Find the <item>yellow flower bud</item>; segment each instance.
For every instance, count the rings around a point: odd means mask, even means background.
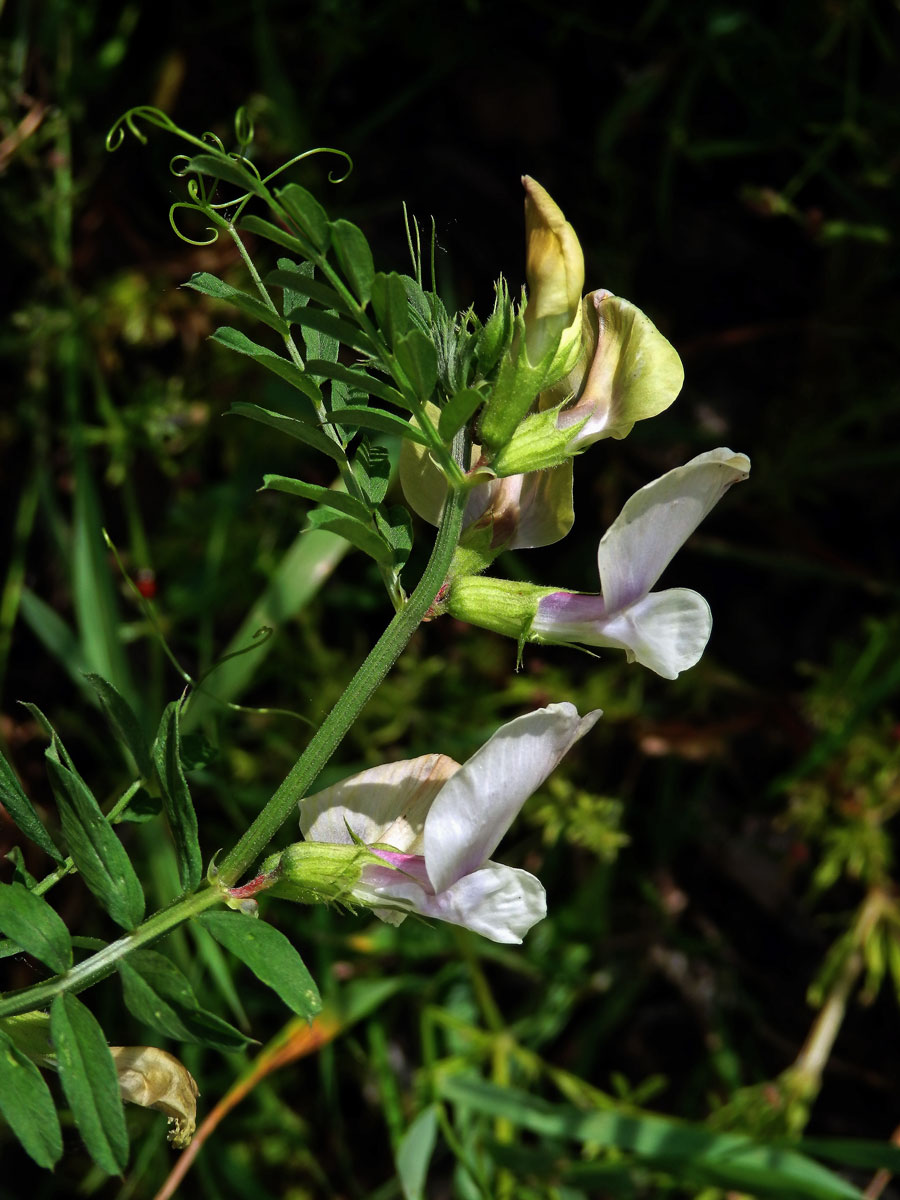
[[[522,182],[525,189],[526,269],[528,300],[524,315],[527,353],[530,363],[535,364],[558,342],[567,358],[569,351],[580,343],[580,308],[584,282],[584,259],[577,236],[560,209],[543,187],[528,176],[523,176]]]

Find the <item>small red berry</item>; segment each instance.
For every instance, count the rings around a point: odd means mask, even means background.
[[[157,586],[155,572],[149,568],[143,568],[138,571],[135,583],[138,591],[142,597],[149,600],[155,597],[157,590]]]

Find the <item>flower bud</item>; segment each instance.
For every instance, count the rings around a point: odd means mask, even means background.
[[[525,189],[526,271],[529,293],[524,315],[528,358],[532,364],[537,364],[550,349],[558,345],[557,362],[568,359],[578,343],[580,328],[579,312],[584,282],[584,259],[577,236],[559,208],[542,186],[528,176],[523,176],[522,182]]]

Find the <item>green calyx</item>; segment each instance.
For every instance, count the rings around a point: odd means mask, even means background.
[[[517,428],[534,404],[539,394],[573,368],[580,348],[580,330],[570,336],[568,331],[553,342],[535,364],[530,363],[526,348],[524,320],[520,312],[516,321],[516,332],[511,349],[502,362],[489,398],[485,404],[480,423],[478,436],[482,445],[495,455],[510,441]]]
[[[358,883],[363,867],[370,864],[384,866],[386,862],[362,845],[300,842],[269,858],[262,864],[261,874],[271,876],[272,882],[266,885],[265,892],[276,897],[306,904],[337,903],[349,906],[354,903],[353,888]]]
[[[477,576],[457,577],[452,583],[444,602],[444,610],[458,619],[516,639],[521,646],[527,640],[541,599],[555,593],[560,589],[521,582]]]
[[[499,478],[557,466],[579,451],[571,447],[576,435],[589,418],[589,413],[576,425],[560,430],[557,426],[557,418],[562,404],[551,409],[530,414],[517,427],[509,440],[498,452],[491,462],[491,468]]]

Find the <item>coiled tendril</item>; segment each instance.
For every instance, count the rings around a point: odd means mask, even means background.
[[[169,210],[170,225],[179,238],[191,245],[203,246],[215,243],[221,230],[233,225],[254,195],[269,200],[267,184],[302,159],[319,154],[334,154],[345,160],[346,168],[340,176],[330,171],[327,177],[330,183],[341,183],[348,177],[353,167],[352,159],[345,151],[329,147],[317,147],[297,154],[263,177],[245,152],[254,138],[253,120],[246,108],[238,108],[234,118],[235,139],[239,147],[238,151],[226,152],[222,139],[209,130],[198,137],[176,125],[166,113],[152,106],[136,106],[119,117],[106,136],[106,148],[112,153],[123,144],[126,129],[142,144],[147,145],[148,139],[138,121],[166,130],[199,149],[199,155],[177,154],[170,160],[169,169],[176,178],[185,179],[189,199],[173,203]],[[178,227],[175,213],[185,209],[198,212],[214,223],[206,227],[212,236],[203,240],[189,236]],[[222,182],[240,186],[246,183],[246,189],[235,196],[217,202],[211,199]],[[215,180],[211,188],[206,184],[206,177]]]

